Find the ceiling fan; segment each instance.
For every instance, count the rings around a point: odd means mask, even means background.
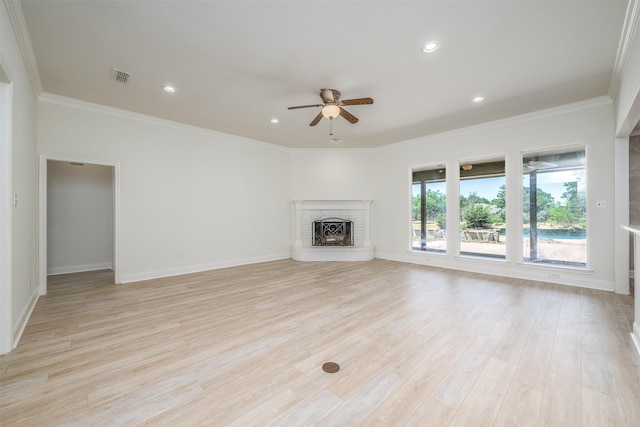
[[[339,116],[341,116],[354,125],[359,119],[341,107],[343,106],[373,104],[373,98],[360,98],[345,100],[340,100],[341,92],[334,89],[320,89],[320,96],[323,102],[322,104],[317,104],[297,106],[288,107],[288,110],[315,107],[322,107],[320,113],[311,121],[310,126],[314,126],[318,124],[320,120],[324,117],[330,120],[330,121]]]

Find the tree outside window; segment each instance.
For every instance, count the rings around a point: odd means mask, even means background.
[[[460,255],[499,258],[506,258],[506,241],[505,224],[506,220],[505,179],[505,163],[503,159],[497,159],[488,161],[468,162],[461,166],[460,175]]]
[[[437,166],[432,169],[416,171],[413,172],[412,199],[412,250],[439,252],[446,252],[446,171],[444,166]]]
[[[524,236],[523,259],[528,262],[584,267],[587,261],[587,238],[586,221],[587,215],[586,192],[586,166],[584,149],[523,155],[523,212]]]

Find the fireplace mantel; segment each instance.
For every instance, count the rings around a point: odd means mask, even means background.
[[[371,210],[372,200],[294,200],[293,204],[295,208],[294,223],[295,234],[292,249],[292,259],[300,261],[366,261],[374,258],[374,248],[371,242]],[[312,233],[313,221],[324,219],[324,218],[335,217],[353,221],[354,225],[354,246],[312,246]]]

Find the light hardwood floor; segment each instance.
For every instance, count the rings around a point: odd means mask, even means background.
[[[456,272],[382,260],[359,263],[305,263],[285,260],[115,286],[110,272],[83,273],[50,277],[49,294],[40,299],[17,349],[0,359],[0,422],[1,426],[97,425],[370,426],[640,426],[640,361],[629,336],[633,314],[632,298],[611,293],[477,274]],[[324,373],[320,366],[329,360],[341,364],[339,373]]]

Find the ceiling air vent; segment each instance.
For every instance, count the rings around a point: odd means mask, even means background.
[[[125,71],[113,68],[111,72],[111,74],[110,78],[117,81],[121,83],[127,83],[128,79],[130,78],[131,74]]]

